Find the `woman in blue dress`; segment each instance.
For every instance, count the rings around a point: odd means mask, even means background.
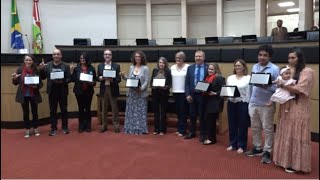
[[[139,135],[148,133],[147,118],[147,105],[148,99],[147,101],[148,95],[147,88],[149,81],[149,70],[146,64],[146,55],[141,51],[137,51],[133,53],[131,58],[132,64],[129,71],[129,75],[126,77],[124,73],[120,73],[124,80],[131,79],[139,79],[139,87],[130,87],[127,93],[126,109],[125,114],[124,128],[124,132],[128,134],[134,134]]]

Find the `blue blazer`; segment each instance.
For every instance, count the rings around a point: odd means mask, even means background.
[[[186,97],[190,95],[193,96],[194,94],[195,84],[194,86],[195,76],[194,77],[195,73],[196,64],[193,64],[188,67],[186,76],[185,81],[185,93]],[[204,73],[204,77],[202,78],[205,78],[208,74],[208,64],[204,63],[204,69],[202,70],[206,71]],[[204,79],[199,80],[202,81],[204,81]]]

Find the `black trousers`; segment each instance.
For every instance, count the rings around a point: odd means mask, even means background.
[[[53,130],[57,130],[57,118],[58,120],[57,113],[57,109],[59,103],[62,117],[62,129],[68,129],[68,120],[67,113],[68,115],[67,106],[67,93],[58,89],[53,90],[55,91],[51,91],[51,92],[49,95],[49,103],[50,113],[51,129]]]
[[[166,115],[167,111],[168,97],[167,95],[153,95],[152,98],[152,104],[154,115],[154,132],[160,133],[161,132],[166,133],[167,127],[167,119]]]
[[[200,94],[202,93],[197,93],[199,94],[194,94],[194,96],[192,96],[193,100],[192,103],[189,104],[189,110],[191,123],[190,130],[190,134],[195,135],[196,135],[196,131],[197,117],[199,114],[200,122],[200,137],[202,138],[205,136],[206,132],[206,124],[204,118],[205,109],[204,106],[204,99],[205,97]]]
[[[78,103],[79,115],[79,130],[82,130],[91,129],[91,106],[93,95],[94,94],[82,94],[80,95],[76,95],[77,103]]]
[[[211,141],[216,141],[216,121],[219,115],[219,113],[210,113],[206,114],[206,119],[205,117],[206,125],[206,132],[204,136],[205,138],[210,140]]]
[[[30,97],[24,97],[24,103],[21,103],[21,104],[23,111],[23,115],[24,125],[26,129],[30,129],[31,127],[36,128],[38,127],[38,104],[36,103],[34,98]],[[33,118],[32,119],[31,123],[30,124],[29,114],[30,110],[29,109],[29,103],[31,106],[31,110]]]

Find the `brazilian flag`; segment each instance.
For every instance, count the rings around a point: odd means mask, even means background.
[[[19,22],[18,13],[16,5],[16,1],[14,0],[12,0],[11,13],[12,17],[11,30],[11,48],[14,49],[24,49],[24,45],[21,31],[21,27]]]

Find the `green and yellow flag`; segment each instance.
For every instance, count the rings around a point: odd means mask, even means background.
[[[33,45],[32,45],[34,52],[34,54],[42,54],[43,50],[43,41],[41,31],[40,19],[40,15],[38,5],[38,1],[40,0],[34,0],[33,13],[33,23],[32,27],[33,35]]]
[[[16,5],[16,1],[14,0],[12,0],[11,9],[11,15],[12,19],[11,28],[11,48],[14,49],[24,49],[24,46],[21,28],[19,21],[18,13]]]

